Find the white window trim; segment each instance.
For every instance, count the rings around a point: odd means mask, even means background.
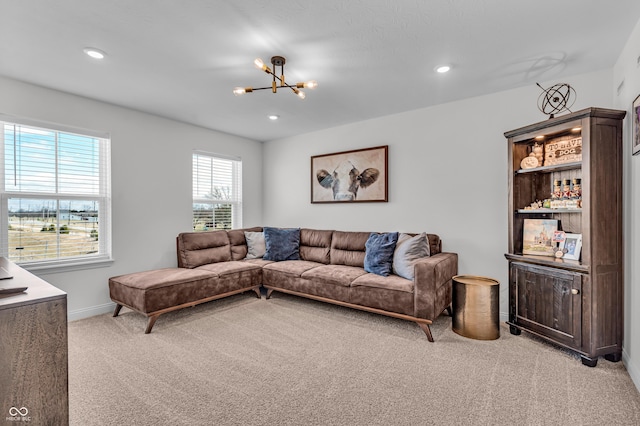
[[[48,194],[5,191],[4,154],[4,130],[0,135],[0,248],[8,247],[8,199],[13,198],[35,198],[80,199],[84,200],[93,199],[101,201],[101,211],[106,213],[98,223],[98,235],[106,236],[106,242],[104,242],[104,253],[59,259],[19,262],[20,266],[30,271],[36,271],[42,273],[57,272],[55,273],[109,266],[113,264],[112,249],[112,223],[111,167],[111,141],[109,133],[64,125],[4,114],[0,113],[0,121],[30,127],[42,128],[55,132],[76,134],[106,140],[106,144],[101,142],[100,181],[101,188],[104,188],[104,196],[71,195],[62,193],[56,194]],[[4,252],[0,255],[7,257],[8,253]]]
[[[237,194],[237,200],[220,200],[209,198],[194,198],[192,194],[192,206],[197,203],[200,204],[230,204],[236,208],[232,208],[232,229],[238,229],[242,227],[243,219],[242,181],[242,157],[215,153],[199,150],[193,150],[191,157],[192,165],[193,163],[193,155],[201,155],[203,156],[234,161],[232,174],[239,177],[239,180],[233,180],[232,194]],[[192,210],[192,219],[193,217],[193,208]],[[236,169],[240,166],[240,170]]]

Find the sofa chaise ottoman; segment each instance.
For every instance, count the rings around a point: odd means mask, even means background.
[[[146,271],[116,276],[109,279],[110,298],[117,304],[113,316],[117,317],[123,305],[149,317],[145,333],[150,333],[157,319],[161,314],[252,290],[260,299],[261,267],[252,263],[232,260],[230,246],[226,231],[222,232],[194,234],[190,241],[178,244],[189,251],[194,250],[191,255],[185,254],[184,261],[194,265],[204,259],[208,262],[193,268],[177,267]]]

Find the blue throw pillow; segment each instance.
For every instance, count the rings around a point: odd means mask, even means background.
[[[365,250],[364,269],[368,272],[383,276],[387,276],[391,273],[392,267],[393,255],[399,235],[397,231],[392,233],[371,233],[365,245]]]
[[[263,257],[264,260],[278,261],[291,260],[299,260],[300,228],[290,229],[263,227],[266,251]]]

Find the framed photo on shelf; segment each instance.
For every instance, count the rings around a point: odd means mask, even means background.
[[[640,153],[640,95],[633,101],[632,112],[632,146],[632,154],[635,155]]]
[[[565,236],[565,240],[560,243],[560,248],[564,253],[563,258],[566,259],[579,260],[580,258],[582,242],[582,234],[573,234],[567,233]]]
[[[556,249],[556,243],[554,240],[554,234],[558,229],[558,220],[554,219],[525,219],[523,231],[523,254],[527,255],[554,256]]]

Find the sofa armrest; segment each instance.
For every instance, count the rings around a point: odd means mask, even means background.
[[[415,265],[414,292],[414,301],[415,317],[433,320],[439,316],[441,312],[451,304],[452,286],[452,279],[458,272],[458,255],[455,253],[448,253],[444,252],[420,260]]]

